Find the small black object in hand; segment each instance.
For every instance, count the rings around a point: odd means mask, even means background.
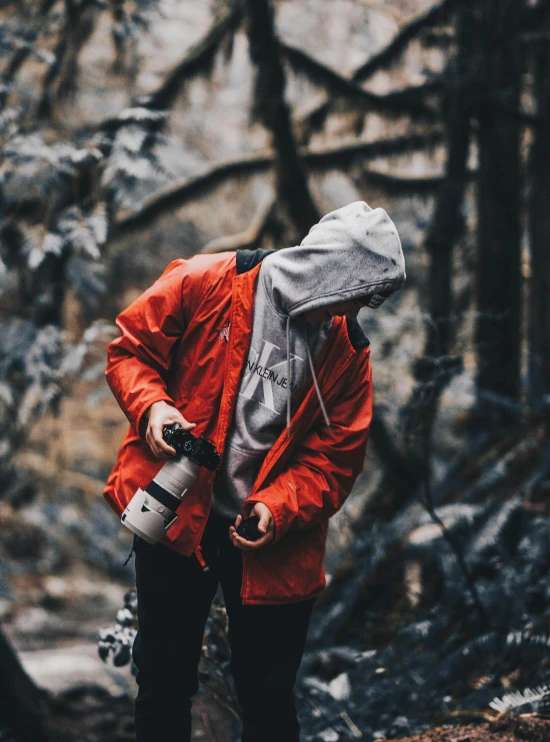
[[[265,534],[259,531],[257,527],[260,519],[258,516],[252,516],[249,518],[242,521],[236,529],[237,534],[248,541],[255,541],[265,535]]]

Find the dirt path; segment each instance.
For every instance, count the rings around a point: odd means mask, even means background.
[[[478,725],[464,725],[450,729],[439,729],[409,738],[398,740],[392,740],[392,742],[550,742],[550,720],[533,717],[513,717],[509,716]],[[379,740],[379,742],[390,742],[385,740]]]

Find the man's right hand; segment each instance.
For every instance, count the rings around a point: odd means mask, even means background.
[[[164,401],[159,401],[152,404],[148,411],[145,413],[148,417],[148,421],[145,438],[153,454],[158,458],[167,458],[176,454],[175,449],[166,443],[162,435],[163,427],[177,423],[185,430],[191,430],[197,425],[186,420],[180,412],[173,406]]]

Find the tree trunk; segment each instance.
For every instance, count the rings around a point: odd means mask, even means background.
[[[285,89],[285,77],[276,39],[272,8],[268,0],[245,0],[247,16],[247,29],[251,58],[256,67],[256,82],[253,112],[272,134],[274,148],[277,155],[276,171],[278,195],[283,203],[301,239],[307,234],[311,226],[319,220],[319,214],[309,190],[306,173],[298,154],[298,150],[293,133],[290,111],[284,97]]]
[[[457,39],[458,49],[456,57],[450,64],[444,105],[446,122],[447,156],[445,179],[438,193],[434,215],[426,240],[426,248],[430,255],[428,305],[431,322],[426,343],[425,356],[444,356],[450,352],[453,340],[452,314],[452,265],[453,249],[463,230],[462,207],[466,180],[470,135],[470,113],[468,99],[468,82],[467,67],[471,52],[471,11],[466,7],[461,9],[457,19]]]
[[[445,137],[447,146],[447,156],[444,179],[437,193],[434,213],[424,244],[429,255],[428,286],[425,297],[429,318],[424,355],[416,361],[414,372],[417,382],[405,411],[405,439],[410,460],[423,461],[423,477],[427,483],[430,478],[430,455],[432,433],[441,395],[454,374],[461,369],[461,360],[449,358],[454,341],[452,277],[453,250],[464,229],[462,210],[467,173],[470,136],[470,111],[468,63],[471,58],[471,28],[472,16],[471,3],[465,3],[456,14],[457,53],[447,66],[444,100]]]
[[[44,705],[43,692],[38,689],[22,667],[16,654],[0,628],[0,727],[5,725],[14,730],[18,742],[47,742],[47,737],[43,727]]]
[[[534,400],[550,392],[550,210],[548,202],[550,191],[550,137],[548,131],[550,122],[550,49],[547,36],[539,41],[534,50],[534,86],[539,118],[545,122],[534,128],[534,139],[531,150],[529,166],[531,182],[529,213],[531,237],[531,273],[529,303],[529,390]]]
[[[520,326],[520,262],[521,220],[520,127],[519,116],[522,64],[519,40],[520,22],[524,5],[523,0],[483,0],[475,6],[476,33],[474,41],[477,54],[473,57],[475,73],[478,77],[477,104],[479,163],[477,200],[478,206],[478,260],[476,280],[477,309],[476,340],[478,356],[477,385],[481,400],[500,397],[516,399],[520,396],[520,365],[521,349]]]

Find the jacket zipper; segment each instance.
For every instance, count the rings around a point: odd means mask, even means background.
[[[246,598],[248,578],[247,560],[243,552],[243,574],[240,595],[243,600],[243,604],[246,604]],[[278,458],[282,455],[292,439],[292,438],[285,441],[277,453],[276,458]],[[351,353],[346,359],[340,370],[339,375],[348,367],[352,359]],[[325,390],[325,394],[331,391],[337,379],[332,379]],[[247,499],[252,498],[258,489],[256,486]],[[298,413],[299,407],[295,412],[292,419],[294,419]],[[262,481],[265,481],[267,475],[265,473]],[[305,403],[305,397],[303,401]]]
[[[232,300],[229,318],[229,323],[228,346],[226,353],[226,365],[224,377],[224,383],[223,388],[227,388],[227,382],[229,374],[229,361],[234,344],[234,333],[233,329],[235,324],[234,318],[236,303]],[[194,552],[204,572],[209,571],[209,567],[205,561],[200,542],[204,529],[200,533]],[[225,425],[226,412],[222,420],[222,415],[218,420],[218,424],[215,435],[216,446],[220,449],[220,431]],[[205,526],[209,517],[212,503],[212,493],[208,510],[205,520]],[[224,455],[224,451],[219,451],[221,455],[220,464]]]
[[[223,388],[225,389],[227,385],[228,369],[228,362],[231,353],[234,333],[230,332],[234,322],[234,316],[235,304],[233,301],[232,303],[230,314],[228,341],[228,347],[226,353],[226,366],[224,378],[224,384]],[[199,535],[197,545],[194,552],[197,559],[202,568],[203,572],[207,572],[210,569],[204,558],[200,542],[204,531],[204,527]],[[215,435],[216,444],[219,450],[220,446],[219,434],[222,422],[221,415],[218,420],[218,424]],[[210,503],[205,520],[205,527],[210,514],[213,494],[211,494]],[[220,463],[223,458],[223,451],[220,451],[221,456]]]

